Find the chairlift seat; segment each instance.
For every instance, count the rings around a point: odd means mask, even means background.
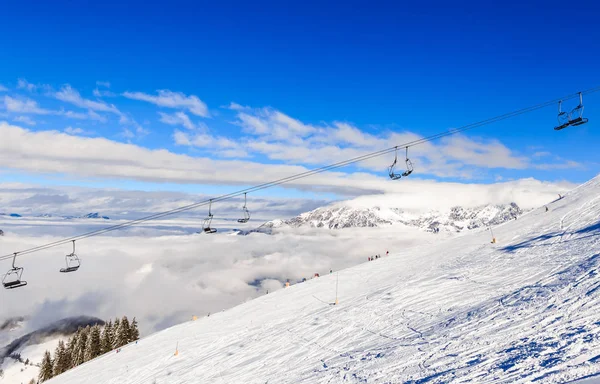
[[[20,287],[28,285],[26,281],[18,280],[14,280],[12,281],[3,283],[4,288],[9,289],[19,288]]]
[[[571,122],[567,122],[554,128],[554,130],[561,130],[568,127],[570,124],[571,126]]]
[[[61,273],[65,273],[74,272],[78,270],[80,266],[79,265],[77,266],[73,266],[65,268],[61,268],[60,271]]]
[[[573,126],[578,126],[587,123],[589,120],[586,118],[580,117],[578,117],[574,119],[569,121],[569,124]]]
[[[237,222],[240,223],[246,223],[250,220],[247,218],[241,218],[243,219],[238,219]]]
[[[413,171],[414,170],[409,170],[404,172],[403,171],[402,176],[406,177],[410,175]]]
[[[216,233],[218,229],[207,227],[203,229],[204,233],[210,233],[208,234]]]

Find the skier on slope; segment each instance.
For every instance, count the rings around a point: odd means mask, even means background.
[[[549,210],[547,206],[545,206],[545,211],[548,212]]]

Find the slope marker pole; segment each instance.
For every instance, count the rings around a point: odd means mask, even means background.
[[[339,272],[336,272],[336,294],[335,305],[337,305],[339,304],[338,297],[338,293],[339,277]]]

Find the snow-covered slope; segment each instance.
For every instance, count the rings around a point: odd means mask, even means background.
[[[52,384],[95,383],[348,383],[543,382],[562,382],[600,373],[600,178],[596,178],[548,206],[550,211],[540,208],[495,228],[497,244],[491,244],[488,231],[475,231],[437,244],[412,247],[383,258],[301,283],[243,304],[232,309],[167,329],[74,369],[52,380]],[[334,304],[339,277],[338,306]]]
[[[442,211],[434,210],[423,212],[411,212],[400,208],[375,206],[367,208],[350,206],[343,202],[327,207],[319,208],[288,220],[280,220],[269,222],[264,226],[275,228],[284,226],[299,227],[306,226],[322,228],[338,229],[356,227],[379,227],[400,224],[433,232],[440,231],[459,232],[498,224],[515,219],[524,212],[514,203],[503,205],[488,205],[471,208],[465,208],[457,206]]]

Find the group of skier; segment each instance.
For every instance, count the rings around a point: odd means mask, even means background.
[[[370,256],[368,257],[368,261],[373,261],[373,260],[381,258],[382,257],[378,254],[374,256]],[[388,256],[389,255],[389,251],[386,251],[386,256]]]

